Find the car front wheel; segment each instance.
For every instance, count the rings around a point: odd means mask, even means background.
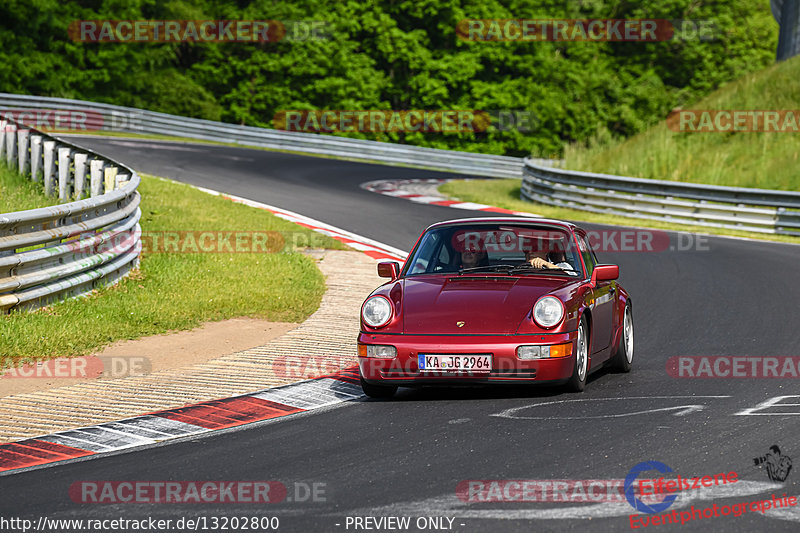
[[[614,357],[612,364],[615,369],[622,372],[630,372],[632,366],[632,362],[634,350],[634,336],[632,312],[630,303],[626,303],[623,319],[622,332],[618,349]]]
[[[567,384],[567,389],[574,392],[582,392],[585,388],[588,370],[589,337],[586,317],[582,317],[579,325],[574,358],[574,367],[572,376]]]

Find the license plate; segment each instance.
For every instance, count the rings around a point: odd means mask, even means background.
[[[491,372],[491,355],[444,355],[440,354],[434,355],[418,354],[418,368],[422,372]]]

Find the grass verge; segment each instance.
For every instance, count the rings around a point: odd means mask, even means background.
[[[43,194],[42,183],[35,183],[8,167],[4,160],[0,164],[0,213],[5,213],[55,205],[59,202],[56,198],[51,198]]]
[[[443,194],[461,201],[482,203],[513,210],[533,213],[549,218],[572,221],[625,226],[632,226],[697,233],[732,236],[763,240],[800,244],[800,238],[789,236],[764,234],[719,228],[684,225],[654,220],[593,213],[561,207],[554,207],[526,201],[520,199],[520,179],[490,179],[488,180],[456,180],[445,183],[437,189]]]
[[[311,259],[291,243],[310,242],[317,247],[345,249],[341,243],[276,217],[270,213],[207,194],[184,184],[143,175],[140,187],[143,232],[204,231],[283,231],[289,250],[275,253],[148,253],[142,259],[140,268],[115,286],[102,289],[86,297],[67,301],[30,313],[14,313],[0,318],[0,355],[5,363],[89,354],[114,341],[194,328],[204,322],[243,316],[264,318],[275,321],[301,322],[318,308],[325,286],[323,277]]]
[[[800,124],[782,119],[778,124],[783,131],[775,132],[720,131],[710,132],[711,127],[697,128],[701,131],[674,131],[663,122],[638,135],[625,140],[598,140],[591,146],[572,145],[565,148],[565,168],[625,176],[730,186],[750,187],[794,191],[800,190],[800,174],[797,169],[800,158]],[[800,109],[800,86],[796,83],[800,75],[800,57],[794,57],[725,85],[690,108],[696,110],[721,111],[745,110],[782,111]],[[733,125],[720,121],[721,127],[733,129]],[[680,123],[676,121],[675,128],[680,130]]]

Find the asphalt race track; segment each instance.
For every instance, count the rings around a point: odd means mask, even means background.
[[[777,444],[783,454],[800,462],[800,408],[778,404],[800,404],[798,379],[678,379],[666,373],[667,359],[677,356],[798,356],[799,246],[671,233],[669,247],[659,252],[598,252],[601,261],[621,265],[621,282],[633,296],[636,348],[631,374],[595,373],[583,394],[566,394],[550,388],[402,389],[393,401],[365,401],[120,454],[0,477],[0,514],[6,516],[62,518],[153,518],[278,516],[281,531],[365,531],[376,522],[355,522],[354,517],[412,517],[408,529],[370,529],[386,531],[629,531],[629,502],[464,502],[455,495],[459,483],[471,480],[622,480],[637,463],[650,460],[663,462],[682,477],[737,472],[738,483],[683,493],[670,510],[683,511],[800,494],[798,466],[783,483],[773,482],[752,461]],[[407,251],[421,231],[435,221],[487,214],[419,204],[366,191],[358,186],[369,180],[396,178],[458,177],[450,174],[227,147],[162,142],[80,138],[76,142],[149,173],[240,196],[296,212]],[[279,480],[288,487],[291,500],[265,506],[250,504],[116,504],[73,504],[67,491],[74,482],[92,480]],[[772,511],[696,519],[681,525],[651,525],[647,531],[798,531],[800,506]],[[304,488],[318,482],[325,486],[314,502],[304,497]],[[755,407],[773,397],[796,396],[773,401],[779,405]],[[418,517],[445,517],[439,521],[416,522]],[[615,230],[586,224],[587,229]]]

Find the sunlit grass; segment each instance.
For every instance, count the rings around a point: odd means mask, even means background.
[[[289,245],[289,251],[274,253],[149,253],[142,258],[141,268],[115,286],[100,290],[87,297],[66,301],[32,313],[16,312],[0,318],[0,356],[4,362],[14,359],[41,359],[88,354],[114,341],[194,328],[204,322],[242,316],[259,317],[277,321],[300,322],[318,308],[325,286],[323,277],[311,258]],[[339,242],[312,232],[263,211],[201,192],[187,185],[143,175],[139,190],[142,196],[142,212],[141,225],[144,232],[203,231],[268,231],[289,232],[300,237],[286,242],[311,242],[320,247],[344,249]]]

